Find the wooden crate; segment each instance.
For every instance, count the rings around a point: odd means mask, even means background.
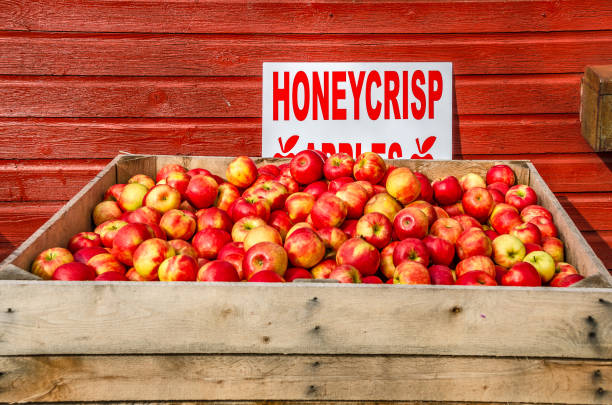
[[[153,174],[163,165],[172,162],[189,167],[206,167],[220,175],[229,158],[124,155],[116,158],[60,211],[0,265],[0,286],[0,402],[192,401],[209,400],[249,404],[261,401],[357,401],[436,402],[543,403],[612,403],[612,290],[601,287],[612,285],[610,276],[531,164],[524,161],[505,162],[515,170],[519,181],[530,185],[553,215],[567,249],[567,259],[587,277],[582,288],[546,288],[308,284],[83,282],[48,282],[21,279],[33,276],[25,271],[37,253],[48,247],[65,244],[72,234],[91,228],[90,212],[111,184],[125,181],[135,173]],[[448,173],[460,176],[470,171],[482,174],[497,161],[393,161],[394,165],[408,166],[435,178]],[[255,158],[258,165],[272,160]]]
[[[612,65],[605,65],[601,66],[588,66],[585,71],[581,86],[581,115],[580,113],[582,135],[593,149],[596,152],[601,152],[612,151]]]

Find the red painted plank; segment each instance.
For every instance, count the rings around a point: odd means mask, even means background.
[[[583,71],[585,65],[609,63],[612,58],[612,31],[584,32],[488,34],[334,35],[251,35],[111,34],[31,33],[7,32],[0,36],[0,54],[5,55],[0,61],[0,74],[21,75],[103,75],[126,76],[230,76],[261,75],[262,61],[452,61],[456,74],[578,73]]]
[[[606,0],[477,1],[461,2],[428,0],[415,2],[389,1],[369,1],[357,2],[350,0],[322,1],[215,1],[198,2],[188,1],[172,1],[169,7],[166,1],[98,1],[77,2],[66,0],[5,0],[0,11],[0,29],[13,30],[115,32],[257,33],[424,33],[595,30],[612,28],[612,10]]]
[[[5,76],[0,78],[0,116],[7,117],[261,117],[261,79],[257,77],[191,77],[177,78],[157,77],[153,78],[133,77],[99,77]],[[518,75],[458,76],[454,78],[457,111],[458,115],[475,114],[529,114],[552,113],[579,113],[580,74],[560,75]]]
[[[37,229],[41,226],[58,210],[66,203],[63,201],[38,201],[36,202],[8,203],[0,203],[0,244],[7,243],[14,245],[18,245],[26,239]]]
[[[547,183],[553,192],[607,192],[612,191],[612,153],[605,153],[597,154],[593,153],[585,154],[535,154],[513,155],[464,155],[455,158],[472,159],[498,159],[503,160],[522,159],[531,160],[540,174]]]
[[[260,119],[251,118],[243,119],[114,119],[0,118],[0,159],[32,158],[36,159],[75,158],[112,158],[120,151],[135,153],[160,154],[219,155],[223,156],[242,154],[258,156],[261,152],[261,128]],[[456,153],[479,155],[500,153],[517,154],[534,151],[542,153],[587,153],[593,151],[580,134],[578,115],[536,115],[532,116],[470,116],[460,117],[459,132],[454,141],[454,149]]]
[[[583,235],[587,241],[591,246],[596,254],[602,261],[605,267],[612,270],[612,231],[601,231],[597,232],[583,232]]]
[[[603,193],[557,193],[556,197],[581,231],[590,231],[599,230],[612,231],[612,192],[605,192]]]

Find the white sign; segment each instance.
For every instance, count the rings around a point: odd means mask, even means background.
[[[327,154],[345,152],[355,157],[363,152],[373,151],[385,158],[438,159],[452,159],[452,63],[263,63],[262,146],[262,157],[289,157],[304,149],[317,149]]]

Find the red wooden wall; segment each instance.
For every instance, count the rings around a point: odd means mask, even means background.
[[[39,226],[120,151],[173,154],[260,155],[261,65],[263,61],[450,61],[454,63],[457,120],[455,150],[457,159],[531,159],[608,268],[612,267],[612,154],[594,154],[579,133],[579,83],[586,64],[612,64],[612,7],[609,0],[447,1],[328,0],[218,1],[163,0],[133,1],[3,0],[0,11],[0,257],[4,257]]]

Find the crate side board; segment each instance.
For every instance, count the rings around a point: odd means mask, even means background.
[[[11,402],[33,401],[40,402],[69,401],[168,400],[255,400],[263,398],[273,400],[385,400],[537,402],[576,404],[604,404],[612,401],[612,361],[512,358],[423,356],[378,356],[210,355],[147,356],[0,357],[0,367],[5,373],[0,383],[0,401]]]
[[[55,282],[1,281],[0,286],[1,305],[0,310],[0,355],[118,354],[175,353],[317,353],[513,356],[612,359],[612,289],[548,289],[509,287],[389,286],[289,283],[284,285],[232,283],[197,283]]]

